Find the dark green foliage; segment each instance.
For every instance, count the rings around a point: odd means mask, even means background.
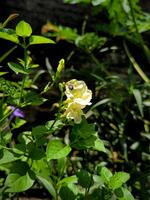
[[[84,170],[79,170],[81,171],[77,172],[78,181],[79,185],[80,185],[85,188],[89,188],[93,185],[94,181],[93,183],[93,178],[91,174]]]
[[[73,44],[71,54],[68,50],[68,56],[60,60],[57,69],[53,70],[47,58],[46,63],[48,71],[38,69],[39,65],[32,63],[32,51],[29,56],[29,50],[31,45],[56,43],[52,40],[42,36],[32,35],[32,28],[26,21],[20,21],[14,29],[5,28],[7,21],[0,24],[0,38],[14,43],[23,49],[22,59],[8,63],[7,67],[11,69],[10,77],[6,76],[7,70],[0,72],[0,94],[0,171],[4,173],[0,179],[0,199],[10,199],[12,194],[15,198],[17,193],[28,194],[28,189],[32,190],[36,188],[49,192],[49,198],[67,200],[112,200],[134,200],[133,193],[137,199],[149,199],[149,163],[150,157],[149,153],[150,113],[150,95],[149,74],[145,70],[145,62],[149,62],[149,52],[148,43],[140,33],[150,30],[149,21],[150,15],[142,11],[137,0],[67,0],[63,2],[73,4],[80,3],[85,6],[90,6],[92,15],[96,17],[102,12],[106,16],[106,20],[103,24],[99,21],[88,33],[88,18],[86,18],[81,29],[59,26],[48,23],[49,31],[44,36],[56,37],[56,41],[63,40]],[[85,80],[93,92],[92,105],[86,108],[81,122],[77,124],[64,118],[64,112],[68,103],[76,103],[72,97],[66,99],[65,81],[76,77],[80,80]],[[138,64],[139,58],[130,47],[131,43],[147,61]],[[25,110],[25,119],[12,115],[17,108]],[[9,50],[0,58],[1,62],[10,54]],[[44,73],[44,79],[38,80],[39,76]],[[66,70],[64,68],[66,60]],[[13,111],[10,106],[14,107]]]
[[[82,36],[78,36],[76,40],[75,39],[75,43],[77,46],[78,47],[88,52],[91,52],[96,49],[100,49],[105,43],[106,42],[106,38],[102,37],[101,38],[99,37],[94,33],[87,33]]]

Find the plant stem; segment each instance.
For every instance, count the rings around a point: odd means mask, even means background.
[[[92,175],[91,173],[91,178],[90,183],[88,187],[87,189],[86,187],[85,194],[85,198],[84,199],[86,200],[88,196],[91,185],[92,181]]]
[[[24,74],[23,76],[21,88],[19,102],[18,104],[20,107],[21,103],[21,99],[22,101],[24,87],[26,78],[27,75]],[[24,50],[24,69],[28,68],[27,67],[27,48],[25,38],[23,38],[24,44],[23,46]]]
[[[0,57],[0,62],[2,62],[8,55],[9,57],[9,53],[10,55],[17,47],[17,45],[14,46]]]
[[[123,43],[127,56],[128,56],[130,61],[137,72],[143,80],[147,83],[149,83],[150,82],[149,79],[142,69],[140,67],[133,57],[132,56],[125,42]]]
[[[84,35],[86,26],[87,25],[88,15],[86,15],[84,20],[82,26],[81,34]]]
[[[1,119],[0,120],[0,124],[8,117],[18,108],[16,108],[14,109],[9,112]]]
[[[129,5],[131,10],[131,14],[134,26],[135,26],[136,33],[140,44],[141,44],[142,47],[145,55],[149,63],[150,63],[150,51],[148,47],[146,46],[142,36],[139,31],[138,28],[136,21],[136,20],[133,7],[132,4],[132,0],[128,0]]]

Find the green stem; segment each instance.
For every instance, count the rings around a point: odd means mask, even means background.
[[[23,96],[24,87],[27,74],[26,76],[24,73],[23,78],[21,88],[19,101],[18,105],[20,106],[21,105],[21,101]],[[24,44],[23,46],[24,50],[24,61],[25,65],[24,63],[24,69],[28,68],[27,67],[27,47],[26,43],[25,38],[23,38]]]
[[[66,59],[67,62],[69,62],[72,57],[75,53],[75,50],[72,50],[69,54]]]
[[[136,21],[136,20],[133,7],[132,2],[132,0],[128,0],[129,5],[131,10],[131,14],[134,26],[135,26],[136,34],[140,44],[141,44],[142,47],[145,55],[149,63],[150,63],[150,54],[149,49],[146,45],[144,41],[142,36],[139,31],[138,28]]]
[[[0,118],[0,124],[8,117],[18,108],[16,108],[12,110],[5,115],[4,116],[1,120]]]
[[[86,187],[85,194],[85,198],[84,199],[86,200],[88,196],[91,185],[92,181],[92,175],[91,173],[91,178],[90,183],[88,187],[87,189]]]
[[[132,56],[125,42],[123,43],[127,56],[128,56],[130,61],[137,72],[143,80],[147,83],[149,83],[149,79],[142,69],[140,67],[133,57]]]
[[[86,26],[87,25],[88,15],[86,15],[84,20],[82,26],[81,34],[84,35]]]
[[[5,53],[0,57],[0,64],[8,55],[9,57],[9,53],[10,54],[18,47],[16,45],[13,47]]]
[[[20,15],[16,13],[9,15],[9,17],[2,23],[1,28],[4,28],[8,23],[10,21],[14,19]]]

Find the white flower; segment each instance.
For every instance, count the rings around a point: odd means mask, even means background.
[[[76,123],[80,123],[82,118],[83,113],[82,109],[85,108],[86,105],[91,105],[91,102],[90,102],[92,98],[92,91],[87,88],[87,86],[84,81],[79,81],[75,79],[73,79],[66,83],[66,89],[65,93],[67,97],[67,99],[65,102],[65,111],[64,115],[69,119],[73,119],[75,122]]]
[[[72,80],[66,83],[66,89],[65,93],[67,97],[68,100],[71,101],[72,101],[81,105],[82,107],[83,105],[83,109],[86,105],[91,105],[91,102],[90,102],[92,98],[92,91],[87,88],[87,86],[84,81],[79,81],[75,79]]]
[[[80,123],[82,119],[83,112],[81,108],[80,104],[78,104],[73,102],[69,104],[68,105],[64,114],[64,116],[68,119],[72,119],[76,122],[74,123]]]

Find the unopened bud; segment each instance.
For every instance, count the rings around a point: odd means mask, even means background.
[[[5,20],[1,26],[2,26],[3,29],[8,23],[10,21],[14,19],[20,15],[16,13],[9,15],[9,17]]]
[[[59,64],[57,68],[57,72],[60,73],[61,73],[64,68],[65,60],[63,59],[62,58],[59,62]]]
[[[55,81],[57,82],[60,77],[62,72],[64,68],[65,60],[63,59],[62,58],[59,62],[59,64],[57,68],[57,70],[55,76]]]

